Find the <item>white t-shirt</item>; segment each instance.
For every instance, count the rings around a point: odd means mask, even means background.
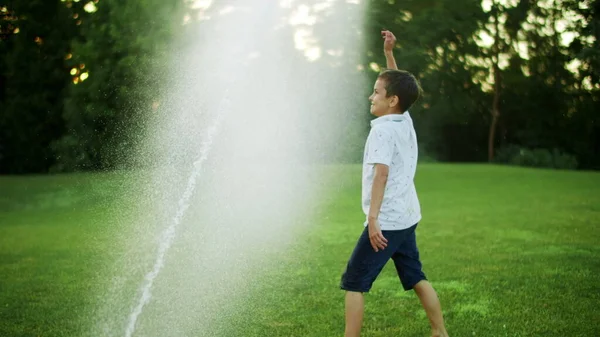
[[[384,193],[383,201],[378,219],[382,230],[402,230],[410,227],[421,221],[421,210],[414,183],[418,154],[417,139],[412,120],[408,112],[402,114],[394,114],[382,116],[371,121],[371,129],[367,139],[364,152],[362,184],[362,207],[367,219],[363,225],[368,226],[368,217],[370,206],[373,181],[376,163],[384,164],[389,166],[389,173]]]

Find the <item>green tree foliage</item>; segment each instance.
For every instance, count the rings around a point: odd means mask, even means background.
[[[478,47],[473,37],[479,26],[479,22],[485,19],[478,0],[456,2],[446,1],[372,1],[369,13],[367,36],[379,37],[379,31],[386,28],[396,33],[398,40],[398,48],[396,55],[398,66],[414,73],[421,82],[425,92],[420,104],[414,107],[412,113],[421,141],[421,146],[430,152],[434,152],[439,160],[481,160],[484,155],[483,143],[487,131],[483,127],[483,115],[487,113],[487,106],[483,103],[487,97],[473,81],[473,73],[477,70],[475,64],[470,68],[465,65],[468,55],[476,54]],[[372,61],[384,66],[381,39],[375,39],[368,45],[366,66]]]
[[[54,163],[54,156],[50,148],[50,143],[60,137],[64,129],[62,117],[64,92],[68,84],[69,77],[64,58],[68,54],[71,39],[76,35],[75,20],[72,19],[72,11],[57,1],[31,0],[29,1],[12,1],[5,5],[1,5],[0,32],[2,38],[0,42],[0,173],[20,173],[45,172]]]
[[[570,129],[566,133],[566,137],[575,136],[570,139],[572,143],[573,153],[577,155],[582,167],[600,169],[600,163],[600,0],[594,0],[589,1],[570,0],[565,2],[565,6],[580,16],[573,28],[578,34],[569,46],[570,58],[580,60],[580,64],[577,71],[575,89],[572,95],[571,118]]]
[[[95,12],[82,14],[81,37],[73,42],[72,69],[77,69],[75,80],[80,83],[71,86],[65,100],[64,118],[67,131],[61,139],[52,145],[59,159],[54,169],[61,171],[97,169],[110,169],[127,163],[127,156],[137,145],[143,134],[144,122],[151,118],[154,103],[158,101],[162,76],[169,53],[168,47],[176,28],[181,25],[178,2],[155,0],[128,1],[102,0],[97,3]]]
[[[439,159],[453,161],[481,161],[494,156],[495,149],[511,146],[569,153],[576,156],[581,168],[600,168],[598,157],[598,63],[598,1],[583,2],[566,0],[546,1],[523,0],[519,1],[389,1],[371,1],[367,28],[369,36],[378,37],[377,32],[382,29],[395,31],[399,41],[397,57],[399,67],[412,71],[419,77],[425,90],[425,98],[413,110],[422,145]],[[381,52],[381,41],[375,38],[369,46],[366,63],[374,62],[385,65]],[[563,40],[568,33],[577,37],[570,46]],[[581,63],[573,72],[573,59]]]
[[[486,161],[498,154],[503,162],[553,163],[553,167],[600,168],[600,0],[403,0],[370,0],[363,32],[368,39],[365,49],[346,52],[364,54],[363,67],[373,82],[378,72],[373,63],[384,66],[380,30],[389,29],[398,37],[396,56],[399,67],[412,71],[421,81],[426,94],[411,111],[425,152],[442,161]],[[144,135],[145,124],[152,119],[158,102],[164,101],[163,89],[169,86],[160,80],[168,77],[172,43],[179,34],[186,1],[133,0],[129,1],[103,0],[78,1],[68,0],[10,1],[0,7],[0,173],[47,172],[51,167],[57,171],[110,169],[129,164],[127,154],[137,147]],[[325,56],[308,71],[336,73],[332,65],[354,69],[356,65],[333,56]],[[314,95],[299,80],[295,90],[304,92],[316,102],[332,98],[325,92]],[[323,50],[338,49],[337,40],[320,31]],[[361,158],[359,141],[345,148],[343,157]],[[359,28],[350,20],[339,27],[354,35]],[[184,36],[201,44],[204,39],[191,33]],[[316,23],[315,30],[331,29],[328,25]],[[339,1],[332,10],[343,10],[344,1]],[[215,10],[229,3],[215,0]],[[365,84],[365,98],[372,88]],[[360,122],[366,134],[369,124]],[[356,86],[364,85],[356,75]],[[347,129],[348,135],[361,133]],[[338,76],[331,76],[330,87]],[[261,44],[271,43],[266,36]],[[339,127],[348,129],[351,123]]]

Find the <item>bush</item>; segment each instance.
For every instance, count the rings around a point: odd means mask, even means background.
[[[530,149],[514,145],[509,145],[498,150],[498,151],[495,157],[495,162],[511,165],[546,168],[563,169],[576,169],[578,165],[577,159],[572,155],[561,151],[557,149],[547,150],[549,149]]]

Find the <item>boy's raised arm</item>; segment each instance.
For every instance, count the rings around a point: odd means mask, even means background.
[[[399,70],[398,69],[393,53],[393,49],[396,43],[396,38],[392,32],[386,30],[381,32],[382,36],[384,40],[384,54],[386,58],[386,67],[389,69]]]

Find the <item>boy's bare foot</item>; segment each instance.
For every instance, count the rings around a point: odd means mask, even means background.
[[[449,335],[445,332],[432,332],[432,337],[449,337]]]

